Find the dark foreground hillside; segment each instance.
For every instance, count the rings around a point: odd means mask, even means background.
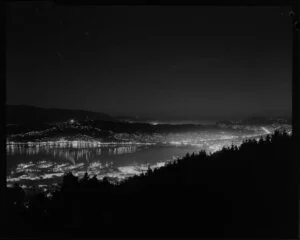
[[[95,178],[85,178],[79,180],[71,174],[66,175],[60,191],[54,193],[50,200],[41,193],[32,198],[28,208],[23,206],[24,194],[20,188],[8,189],[7,198],[8,213],[6,231],[23,235],[37,234],[50,236],[55,233],[62,233],[72,236],[80,236],[84,238],[91,236],[110,237],[243,237],[297,238],[297,181],[290,136],[276,132],[272,137],[259,141],[247,141],[238,148],[225,149],[210,156],[201,151],[199,155],[188,155],[183,159],[159,169],[153,171],[149,169],[144,175],[131,178],[119,185],[112,185],[107,180],[99,181]]]

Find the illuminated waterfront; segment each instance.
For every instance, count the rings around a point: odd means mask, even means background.
[[[7,141],[6,147],[7,155],[7,184],[10,185],[17,183],[24,187],[33,186],[48,186],[54,184],[60,183],[62,176],[66,173],[71,171],[75,176],[82,177],[86,172],[90,176],[97,176],[98,180],[104,177],[108,177],[114,181],[119,181],[147,170],[149,167],[154,168],[163,166],[169,161],[182,157],[187,153],[197,153],[202,150],[212,153],[226,147],[233,145],[239,146],[244,139],[251,138],[258,139],[259,137],[269,133],[268,128],[264,128],[259,131],[226,130],[160,134],[156,133],[152,134],[114,134],[115,138],[120,142],[103,142],[96,140],[89,141],[85,140],[66,140],[62,138],[56,140],[46,141],[26,142],[26,143]]]
[[[186,152],[197,151],[199,148],[191,146],[184,147],[166,146],[157,146],[145,144],[106,145],[100,147],[96,146],[84,147],[77,145],[68,144],[64,147],[60,145],[54,147],[53,144],[46,145],[32,144],[13,144],[7,145],[7,181],[8,185],[18,183],[22,186],[28,186],[45,184],[47,185],[60,182],[62,176],[67,172],[72,171],[74,175],[81,177],[87,172],[91,176],[96,175],[99,180],[106,176],[117,180],[121,180],[125,178],[142,172],[150,167],[159,167],[164,165],[168,160],[172,160],[178,157],[185,155]]]

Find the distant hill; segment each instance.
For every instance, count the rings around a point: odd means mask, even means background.
[[[116,116],[115,119],[117,119],[121,121],[127,121],[125,122],[130,121],[128,122],[132,121],[136,122],[137,121],[142,120],[135,116]]]
[[[6,105],[6,124],[17,124],[40,123],[47,123],[65,121],[73,118],[80,121],[88,119],[94,120],[111,121],[116,121],[118,120],[107,114],[103,113],[81,110],[62,109],[48,108],[43,108],[31,106],[23,105]]]

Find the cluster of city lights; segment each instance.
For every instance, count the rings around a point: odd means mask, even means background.
[[[205,131],[177,133],[169,133],[161,134],[157,133],[149,134],[137,133],[133,134],[123,133],[119,133],[114,135],[119,142],[106,142],[95,140],[67,140],[63,138],[52,141],[20,142],[11,141],[7,140],[6,148],[8,156],[31,156],[35,155],[39,158],[41,156],[48,156],[35,161],[22,162],[10,168],[7,179],[8,185],[17,182],[24,187],[33,183],[37,182],[43,187],[59,182],[65,173],[70,172],[79,177],[83,177],[86,172],[90,176],[95,176],[99,179],[107,177],[121,181],[131,176],[140,174],[146,171],[149,167],[153,169],[164,166],[169,161],[174,161],[174,155],[171,160],[149,164],[132,164],[121,166],[115,166],[112,161],[106,161],[101,157],[107,154],[115,156],[134,153],[142,149],[156,145],[163,145],[180,147],[193,146],[206,151],[210,154],[232,145],[239,146],[246,139],[254,139],[258,141],[259,139],[273,133],[275,129],[268,126],[264,126],[254,131],[244,131],[223,129],[223,131]],[[34,131],[29,134],[39,134]],[[291,134],[291,130],[287,133]]]

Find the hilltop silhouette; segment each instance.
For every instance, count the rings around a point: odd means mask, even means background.
[[[100,120],[105,121],[118,121],[110,115],[103,113],[81,110],[64,109],[52,108],[43,108],[25,105],[6,105],[6,124],[17,124],[48,123],[66,121],[70,119],[74,118],[80,121],[88,119]]]

